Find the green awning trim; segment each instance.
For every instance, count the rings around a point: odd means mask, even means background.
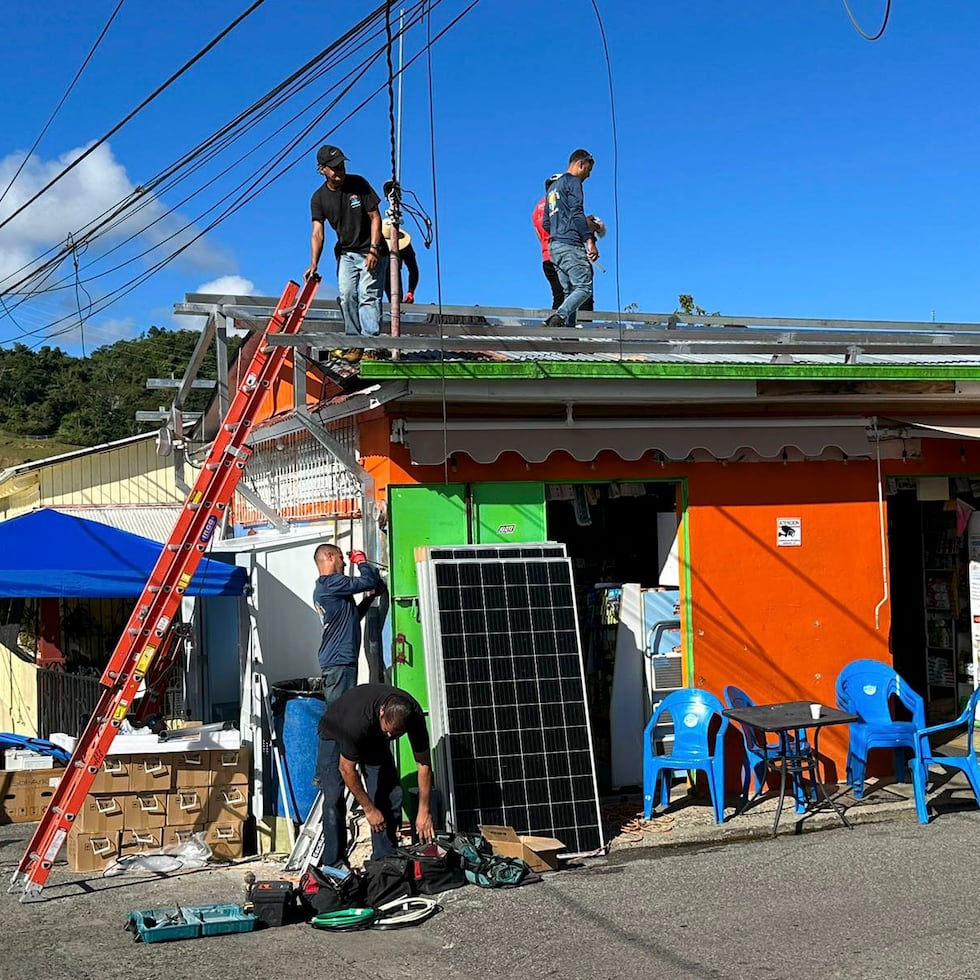
[[[875,380],[980,380],[980,367],[947,365],[793,364],[699,364],[693,363],[533,361],[489,362],[448,361],[444,362],[361,361],[361,377],[373,379],[463,379],[483,380],[509,378],[519,379],[576,378],[617,379],[694,379],[870,381]]]

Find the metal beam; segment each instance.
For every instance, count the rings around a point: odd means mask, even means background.
[[[282,533],[290,533],[290,526],[275,509],[269,505],[254,491],[240,481],[236,489],[236,493],[241,494],[251,505],[264,516]]]
[[[946,333],[980,333],[980,324],[965,322],[852,320],[845,319],[761,317],[733,315],[690,315],[678,312],[664,313],[649,313],[614,311],[594,311],[578,313],[579,321],[628,326],[632,324],[659,325],[671,330],[696,327],[717,327],[729,330],[747,327],[781,328],[786,330],[817,329],[835,331]],[[548,309],[413,304],[411,308],[402,311],[403,317],[414,324],[431,316],[506,318],[525,320],[540,328],[553,311]],[[236,307],[255,316],[271,316],[277,300],[273,297],[188,293],[184,304],[175,304],[176,313],[197,315],[209,313],[217,307]],[[314,300],[308,320],[316,320],[316,310],[328,311],[339,319],[335,300]]]
[[[168,389],[180,387],[183,383],[182,379],[167,379],[149,378],[146,383],[146,389]],[[214,389],[216,382],[204,379],[195,379],[190,386],[194,389]]]

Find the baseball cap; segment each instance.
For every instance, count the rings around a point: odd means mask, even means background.
[[[325,166],[334,169],[348,159],[338,147],[331,145],[324,145],[317,151],[317,164],[321,167]]]
[[[546,179],[544,183],[544,188],[547,192],[552,184],[564,175],[561,173],[555,173]]]

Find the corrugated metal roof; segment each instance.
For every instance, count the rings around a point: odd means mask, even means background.
[[[100,523],[162,543],[168,540],[175,526],[181,510],[181,506],[158,506],[57,507],[51,508],[60,512]]]

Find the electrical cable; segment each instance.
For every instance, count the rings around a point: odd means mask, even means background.
[[[338,96],[328,108],[319,114],[312,124],[306,127],[300,137],[294,138],[286,151],[281,151],[277,158],[266,163],[263,170],[254,173],[229,193],[202,213],[199,218],[214,211],[237,191],[239,195],[218,217],[149,269],[101,297],[93,305],[90,316],[100,312],[109,305],[139,286],[149,277],[188,248],[240,206],[249,201],[299,162],[298,160],[288,162],[275,172],[274,167],[281,163],[286,152],[296,146],[298,140],[307,134],[339,100]],[[408,67],[429,50],[429,46],[439,40],[473,8],[478,0],[475,0],[434,37],[429,33],[428,41],[424,50],[417,53],[409,62]],[[380,92],[380,87],[372,92],[356,106],[330,131],[333,131],[366,106]],[[354,81],[342,92],[340,98],[346,93],[381,53],[377,52],[362,62],[361,70],[350,73],[354,75]],[[181,229],[163,239],[163,243],[168,242],[188,230],[189,225],[184,225]],[[418,4],[416,10],[421,11],[424,7],[427,12],[431,10],[431,0]],[[119,213],[121,209],[117,208],[113,215],[114,220],[122,220]],[[59,335],[65,331],[56,331],[48,335],[47,339]],[[62,321],[56,320],[48,326],[55,327]],[[151,249],[139,254],[142,258]],[[251,186],[243,187],[251,179]],[[159,248],[161,243],[157,242],[154,248]],[[50,275],[50,269],[44,273]]]
[[[431,50],[431,7],[428,8],[426,19],[427,42],[426,47],[430,145],[430,158],[432,189],[437,298],[439,335],[440,345],[441,407],[443,431],[443,470],[444,484],[449,484],[448,422],[446,367],[441,269],[441,254],[439,232],[439,221],[434,106],[434,93]]]
[[[106,142],[208,53],[256,9],[263,4],[266,0],[254,0],[251,6],[198,52],[110,130],[89,147],[28,200],[0,222],[0,230],[25,210],[98,148]]]
[[[2,202],[43,138],[97,50],[122,6],[125,0],[120,0],[117,4],[89,52],[40,132],[27,152],[23,160],[0,195],[0,204]]]
[[[392,930],[418,925],[426,921],[442,910],[441,906],[434,900],[422,897],[408,897],[387,902],[377,907],[378,916],[371,924],[371,929]]]
[[[620,270],[619,192],[618,185],[619,155],[616,110],[611,62],[606,35],[597,0],[591,0],[592,5],[598,25],[606,65],[613,147],[613,186],[615,281],[617,320],[619,333],[620,358],[623,354],[623,333]]]
[[[847,0],[842,0],[843,5],[852,24],[861,37],[870,42],[878,41],[883,35],[889,22],[891,6],[891,0],[886,0],[886,7],[882,23],[876,34],[872,35],[865,32],[854,17]]]

